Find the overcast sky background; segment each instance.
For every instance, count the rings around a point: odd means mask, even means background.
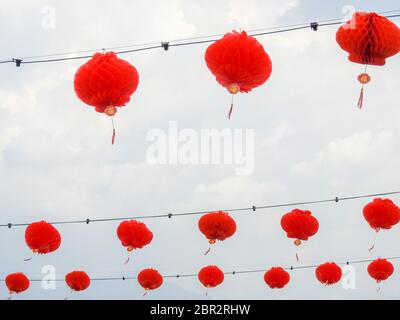
[[[117,113],[117,144],[110,146],[110,121],[78,100],[73,91],[73,76],[83,61],[25,65],[18,69],[12,64],[0,64],[0,224],[49,220],[65,220],[143,215],[159,213],[242,207],[398,190],[400,153],[399,136],[400,100],[398,76],[400,72],[399,56],[389,59],[386,66],[369,68],[373,81],[367,85],[364,110],[355,108],[360,88],[356,78],[364,67],[349,62],[335,40],[336,26],[321,28],[317,33],[308,30],[258,37],[273,61],[273,72],[269,82],[247,95],[238,95],[232,121],[226,120],[230,96],[215,81],[204,63],[205,45],[191,46],[136,53],[120,56],[136,66],[140,74],[140,84],[129,105]],[[135,1],[21,1],[2,0],[0,14],[1,59],[161,41],[228,32],[233,29],[255,29],[343,17],[342,6],[352,5],[358,10],[386,11],[400,9],[398,1],[325,1],[307,0]],[[291,207],[250,213],[233,214],[239,227],[234,237],[216,245],[208,256],[203,255],[208,243],[197,229],[198,216],[145,221],[154,234],[152,245],[134,253],[128,267],[123,264],[127,255],[116,236],[117,223],[57,226],[64,240],[58,252],[44,256],[35,256],[31,262],[22,262],[30,253],[24,241],[24,228],[0,229],[0,279],[13,272],[22,271],[32,278],[39,278],[43,265],[55,265],[58,279],[74,269],[85,269],[92,277],[113,276],[135,276],[142,268],[155,267],[163,274],[196,273],[203,265],[216,264],[225,271],[295,265],[293,240],[287,238],[280,226],[280,219]],[[340,285],[326,287],[317,282],[312,269],[292,271],[289,287],[279,291],[270,290],[263,281],[263,273],[227,276],[224,283],[205,296],[206,291],[195,278],[167,279],[160,289],[148,295],[145,299],[389,299],[399,298],[400,264],[397,260],[395,274],[376,292],[377,284],[367,275],[366,264],[356,265],[356,290],[343,290]],[[233,165],[151,165],[146,162],[147,132],[152,129],[167,130],[170,120],[178,121],[178,128],[255,129],[255,172],[248,176],[237,176]],[[399,227],[380,233],[375,251],[368,253],[374,234],[362,217],[362,209],[368,199],[336,203],[307,206],[320,221],[320,232],[300,248],[301,264],[308,264],[400,255]],[[73,295],[70,299],[142,299],[143,290],[134,280],[123,282],[94,282],[87,291]],[[32,283],[31,289],[15,299],[63,299],[69,291],[64,283],[58,283],[57,290],[43,290],[39,283]],[[44,30],[42,24],[47,4],[56,9],[56,29]],[[0,299],[9,296],[5,284],[0,283]],[[397,196],[391,198],[399,204]]]

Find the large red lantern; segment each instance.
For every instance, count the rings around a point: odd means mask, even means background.
[[[364,85],[370,82],[371,78],[367,73],[367,65],[382,66],[386,64],[386,59],[397,54],[400,50],[400,29],[392,22],[386,18],[375,13],[356,12],[351,20],[339,28],[336,35],[336,39],[341,48],[349,53],[349,61],[365,65],[365,71],[357,77],[362,86],[361,92],[358,103],[358,107],[362,109],[364,92]]]
[[[136,249],[140,249],[147,245],[151,242],[153,238],[153,234],[147,227],[144,223],[139,222],[135,220],[129,220],[121,222],[117,230],[117,235],[123,246],[127,247],[128,253]],[[129,261],[129,257],[126,262],[127,264]]]
[[[340,281],[342,277],[342,270],[336,263],[332,262],[326,262],[328,263],[322,264],[316,268],[315,273],[316,277],[322,284],[327,285],[331,285],[336,283]]]
[[[289,283],[290,279],[290,274],[282,268],[280,267],[273,267],[264,274],[264,280],[268,286],[272,289],[276,289],[274,288],[281,289],[283,288]]]
[[[74,86],[76,94],[81,101],[95,108],[96,112],[103,113],[113,118],[117,111],[117,107],[124,107],[130,100],[131,96],[137,89],[139,81],[139,76],[137,70],[128,62],[117,57],[114,52],[109,52],[105,53],[97,53],[86,63],[80,67],[76,73],[74,81]],[[112,144],[114,144],[115,134],[115,129],[113,124],[113,131]]]
[[[246,32],[234,32],[225,34],[223,38],[210,45],[207,49],[205,55],[206,64],[221,86],[226,88],[232,96],[232,102],[228,117],[230,118],[233,108],[233,96],[239,92],[249,92],[253,89],[265,83],[270,77],[272,70],[272,63],[270,58],[260,43],[253,36],[248,36]]]
[[[61,243],[61,238],[60,234],[56,228],[52,225],[44,221],[31,223],[26,229],[25,234],[25,240],[28,246],[34,253],[41,254],[45,254],[50,253],[56,250],[60,247]]]
[[[202,268],[199,273],[198,276],[199,281],[207,288],[213,288],[221,284],[224,280],[224,275],[223,271],[216,266],[211,266],[213,265]]]
[[[305,241],[318,232],[319,227],[319,223],[317,219],[312,215],[311,211],[307,210],[294,209],[290,212],[285,214],[281,219],[281,226],[283,230],[287,233],[287,237],[295,239],[294,243],[297,247],[301,245],[301,241]],[[296,257],[298,261],[298,256],[296,252]]]
[[[141,271],[138,275],[138,281],[141,286],[145,289],[145,295],[146,295],[148,291],[154,290],[160,287],[163,283],[163,277],[157,270],[149,268]]]
[[[364,217],[371,227],[378,233],[382,229],[388,230],[400,222],[400,208],[389,199],[384,199],[379,198],[375,199],[364,207],[363,212]],[[370,252],[374,248],[375,244],[370,248]]]
[[[369,275],[379,283],[382,281],[387,280],[394,272],[394,267],[392,263],[385,259],[380,259],[380,258],[370,263],[368,267],[368,271]]]
[[[86,272],[82,271],[74,271],[69,273],[65,276],[65,280],[68,286],[74,291],[83,291],[87,289],[90,285],[91,281],[90,278]]]
[[[19,294],[27,290],[30,286],[30,281],[25,274],[21,273],[15,273],[7,276],[5,280],[5,283],[11,295],[15,293],[15,294]]]
[[[236,231],[236,224],[233,218],[230,217],[228,213],[221,211],[217,212],[213,212],[203,215],[199,220],[198,225],[200,230],[209,241],[210,245],[215,244],[217,240],[222,241],[232,236]],[[211,250],[209,249],[206,254]]]

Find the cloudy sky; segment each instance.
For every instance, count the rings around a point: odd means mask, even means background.
[[[373,80],[367,87],[363,111],[355,108],[360,88],[356,78],[363,66],[350,63],[335,41],[336,26],[323,28],[316,32],[306,30],[258,38],[273,61],[273,73],[268,83],[246,95],[238,95],[232,121],[226,119],[230,98],[226,91],[215,82],[204,62],[205,45],[190,46],[121,55],[136,67],[140,75],[140,84],[129,105],[116,115],[117,144],[110,146],[110,121],[78,100],[73,91],[73,77],[82,60],[46,64],[24,65],[18,69],[12,64],[0,64],[0,213],[0,224],[37,221],[43,219],[51,221],[144,215],[159,213],[242,207],[398,190],[400,150],[399,140],[400,96],[398,89],[399,56],[389,59],[386,66],[369,68]],[[148,43],[224,33],[234,29],[250,30],[344,17],[344,6],[352,6],[359,10],[380,12],[400,9],[398,0],[366,1],[266,0],[225,0],[217,1],[172,0],[136,1],[56,1],[2,0],[0,14],[1,59]],[[22,261],[31,254],[24,241],[24,228],[0,229],[0,279],[13,272],[22,271],[32,278],[41,278],[42,266],[54,266],[59,279],[74,269],[84,269],[93,277],[134,276],[144,267],[155,267],[163,274],[196,273],[203,265],[216,264],[226,271],[296,265],[292,240],[287,239],[280,227],[280,217],[292,207],[248,213],[233,214],[239,227],[235,236],[215,246],[208,256],[203,255],[208,243],[197,229],[197,217],[145,220],[155,237],[151,245],[133,254],[131,263],[125,267],[126,253],[116,236],[117,223],[57,226],[64,240],[58,252],[45,256],[35,256],[31,262]],[[291,272],[292,282],[282,291],[271,291],[263,281],[263,274],[227,276],[225,282],[205,296],[205,291],[196,278],[167,279],[162,287],[144,299],[389,299],[399,298],[400,265],[398,261],[394,264],[399,271],[376,292],[377,285],[367,274],[365,264],[356,265],[356,286],[354,290],[344,290],[340,285],[325,287],[317,282],[312,269]],[[368,199],[307,206],[320,221],[320,232],[301,248],[301,265],[400,255],[399,228],[380,233],[375,251],[368,253],[374,234],[362,217],[362,209]],[[151,143],[145,137],[155,128],[168,133],[169,121],[177,122],[179,130],[191,129],[198,133],[203,129],[254,130],[254,171],[249,175],[238,175],[233,164],[150,164],[145,155]],[[123,282],[94,282],[87,291],[74,295],[70,299],[142,299],[143,290],[135,280]],[[15,299],[63,299],[69,291],[64,283],[58,283],[56,290],[44,290],[39,283],[33,283],[30,290]],[[5,286],[0,283],[0,300],[8,296]],[[399,204],[399,196],[393,198]]]

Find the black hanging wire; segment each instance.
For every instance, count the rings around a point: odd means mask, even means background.
[[[133,220],[137,219],[141,220],[148,219],[155,219],[166,218],[170,219],[174,217],[197,216],[211,212],[224,211],[231,213],[236,213],[250,211],[256,213],[260,213],[260,210],[287,207],[291,207],[315,204],[328,203],[334,202],[335,203],[353,200],[387,196],[400,194],[400,191],[391,191],[393,192],[388,192],[341,197],[336,197],[328,199],[324,199],[308,201],[283,203],[259,206],[253,206],[239,208],[225,209],[218,209],[202,211],[197,211],[177,213],[156,214],[143,216],[122,217],[93,219],[71,220],[47,222],[53,225],[80,224],[87,224],[97,222],[108,222],[129,220]],[[11,229],[13,227],[22,227],[27,226],[31,223],[9,223],[5,224],[0,224],[0,227]]]
[[[224,272],[224,275],[231,275],[233,276],[238,275],[259,273],[263,273],[267,271],[269,267],[262,269],[254,269],[238,270],[228,271]],[[124,276],[120,277],[94,277],[90,280],[94,282],[101,281],[118,281],[137,280],[137,277],[127,277]],[[336,263],[339,265],[351,265],[369,263],[375,261],[375,259],[355,259],[353,260],[345,260],[347,261]],[[317,268],[320,264],[308,264],[310,265],[287,266],[282,268],[285,270],[292,271],[297,270],[312,269]],[[191,278],[199,276],[197,273],[189,273],[187,274],[175,274],[163,275],[163,278]],[[399,260],[400,256],[392,256],[385,259],[387,260]],[[44,279],[30,279],[31,282],[42,282]],[[65,279],[55,279],[52,281],[59,282],[65,282]],[[0,282],[4,282],[6,279],[0,279]]]
[[[124,54],[136,52],[153,50],[163,48],[167,51],[171,47],[185,46],[210,43],[217,41],[216,37],[222,36],[224,34],[215,34],[213,35],[174,40],[175,41],[131,45],[106,48],[109,50],[117,50],[115,54]],[[106,49],[105,47],[101,49],[85,50],[53,54],[39,55],[29,57],[8,59],[0,61],[0,64],[15,63],[18,68],[22,64],[32,64],[54,62],[58,62],[72,60],[88,59],[92,57],[92,54],[80,55],[72,57],[61,57],[67,55],[85,53],[91,53]],[[319,27],[331,26],[343,24],[344,22],[342,18],[335,19],[330,19],[319,22],[315,22],[283,26],[252,30],[248,31],[249,36],[259,36],[277,34],[307,29],[311,29],[317,31]],[[395,18],[400,17],[400,14],[383,15],[387,18]],[[392,11],[378,12],[380,14],[385,14],[399,12],[400,10],[390,10]],[[132,49],[121,50],[119,49],[130,48]],[[55,58],[58,56],[62,56],[59,58]]]

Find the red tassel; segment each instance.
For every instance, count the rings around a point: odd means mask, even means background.
[[[116,136],[116,132],[114,123],[113,116],[111,116],[112,128],[113,128],[112,139],[112,145],[114,145]]]
[[[115,128],[113,128],[112,140],[112,144],[113,146],[115,142],[116,132]]]
[[[231,119],[231,115],[233,111],[233,103],[232,103],[229,111],[228,118],[229,119]]]
[[[357,104],[359,109],[362,109],[364,97],[364,87],[362,87],[361,90],[358,102],[358,104]]]

